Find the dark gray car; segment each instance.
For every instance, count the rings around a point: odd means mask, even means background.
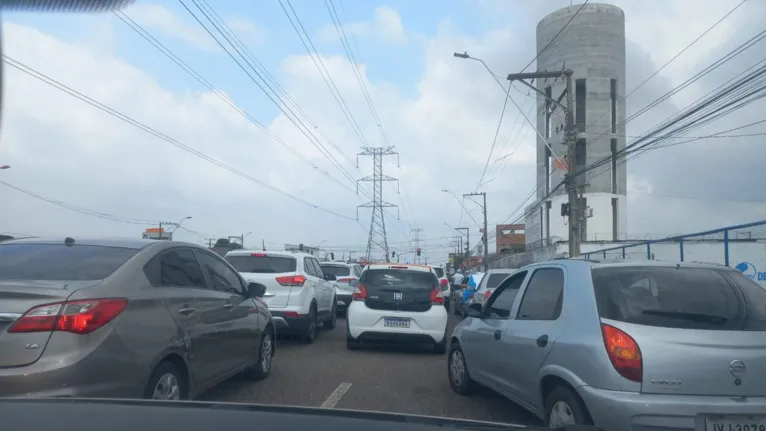
[[[260,298],[265,288],[256,284],[247,285],[235,270],[219,256],[200,246],[181,242],[125,239],[60,239],[14,240],[0,243],[0,396],[58,396],[175,399],[191,398],[240,372],[258,379],[268,376],[272,364],[275,334],[269,311]]]

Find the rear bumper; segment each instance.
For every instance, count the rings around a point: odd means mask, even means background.
[[[346,318],[350,336],[355,339],[372,341],[376,340],[383,341],[387,339],[428,343],[438,343],[445,339],[448,316],[445,306],[433,305],[427,312],[408,312],[381,310],[373,310],[366,307],[363,302],[356,301],[349,306]],[[388,327],[383,326],[385,317],[404,318],[410,318],[410,328]]]
[[[582,397],[596,425],[602,429],[637,430],[647,431],[688,430],[705,430],[704,415],[766,415],[766,397],[750,397],[740,402],[725,396],[701,396],[645,394],[604,390],[588,386],[582,386],[577,389],[578,394]]]
[[[272,320],[276,328],[278,334],[297,334],[307,331],[311,321],[309,315],[301,315],[295,316],[293,312],[283,312],[270,310],[272,316]]]

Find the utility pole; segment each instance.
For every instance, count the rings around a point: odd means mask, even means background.
[[[415,263],[420,263],[421,258],[417,254],[417,249],[419,249],[421,241],[420,234],[424,229],[418,228],[414,228],[410,230],[412,236],[410,242],[411,248],[410,252],[413,253]],[[412,244],[415,244],[413,249]]]
[[[216,238],[205,238],[206,241],[208,241],[208,248],[212,248],[213,246],[213,241],[216,241]]]
[[[485,273],[488,269],[488,239],[487,212],[486,193],[484,192],[478,193],[474,192],[474,193],[463,194],[464,197],[473,196],[483,196],[483,203],[482,207],[484,220],[483,221],[483,238],[484,252],[483,265]]]
[[[467,227],[458,227],[454,229],[460,231],[465,230],[466,234],[466,241],[464,247],[464,259],[466,262],[466,268],[471,265],[470,264],[470,257],[471,253],[470,248],[470,229]]]
[[[384,208],[391,207],[396,207],[398,212],[398,206],[387,202],[383,200],[383,183],[387,181],[397,181],[397,193],[399,193],[398,184],[398,179],[384,174],[383,165],[383,157],[390,155],[397,155],[397,167],[399,164],[398,153],[394,151],[394,146],[387,147],[362,147],[363,151],[357,154],[357,168],[359,156],[373,156],[373,175],[364,177],[357,180],[357,194],[359,194],[359,181],[373,182],[372,189],[373,193],[372,200],[364,204],[357,206],[357,221],[359,207],[368,208],[372,208],[372,212],[366,251],[366,260],[370,261],[373,248],[381,250],[384,254],[386,262],[390,262],[390,258],[384,216]]]
[[[507,78],[510,81],[519,81],[551,102],[565,110],[566,116],[565,137],[564,144],[567,148],[566,165],[567,170],[564,181],[568,197],[568,202],[566,206],[569,222],[569,235],[568,242],[570,258],[580,257],[581,229],[582,221],[585,215],[579,198],[575,179],[577,175],[576,145],[577,139],[577,131],[575,127],[574,110],[574,99],[572,81],[573,70],[569,69],[552,72],[544,71],[514,74],[509,74]],[[550,97],[533,85],[524,80],[528,79],[550,79],[563,78],[566,83],[566,90],[556,99]],[[561,100],[566,95],[566,106],[562,105]],[[550,145],[545,141],[546,146],[550,149]]]

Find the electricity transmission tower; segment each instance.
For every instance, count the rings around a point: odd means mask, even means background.
[[[373,249],[379,250],[384,253],[386,262],[390,262],[390,256],[387,238],[384,215],[384,208],[396,207],[398,216],[398,205],[392,204],[383,200],[383,182],[397,181],[397,193],[399,193],[398,183],[398,179],[384,174],[383,167],[383,157],[391,155],[397,156],[397,167],[399,164],[398,153],[394,151],[394,146],[387,147],[362,147],[362,152],[357,154],[357,168],[358,164],[359,156],[373,156],[373,174],[370,176],[366,176],[357,180],[357,195],[359,192],[359,181],[372,182],[372,199],[368,202],[357,206],[357,220],[360,207],[365,208],[372,208],[372,212],[367,244],[366,255],[367,260],[370,261]]]
[[[420,243],[421,243],[420,233],[424,230],[420,228],[414,228],[410,230],[411,235],[410,244],[414,262],[419,264],[421,260],[421,256],[417,256],[417,251],[421,249]]]

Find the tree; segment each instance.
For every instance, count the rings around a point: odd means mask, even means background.
[[[234,242],[230,242],[232,243],[229,243],[228,247],[230,250],[241,249],[243,248],[241,244]]]
[[[225,238],[220,238],[216,241],[215,246],[216,247],[226,248],[230,247],[230,243],[229,239]]]

